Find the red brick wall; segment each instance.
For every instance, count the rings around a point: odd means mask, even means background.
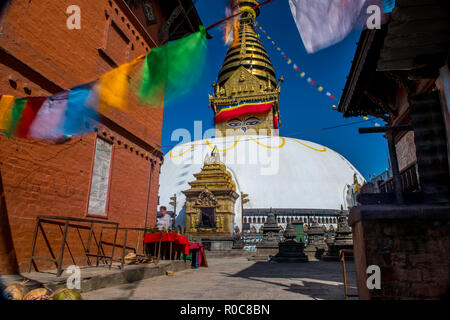
[[[117,4],[122,0],[80,0],[75,3],[81,7],[81,30],[67,30],[66,25],[66,8],[74,3],[69,0],[54,1],[42,0],[38,1],[11,1],[0,24],[0,92],[20,97],[53,94],[61,90],[94,80],[115,65],[107,56],[111,56],[118,64],[128,61],[150,49],[155,44],[146,40],[150,37],[138,31],[136,18]],[[6,197],[7,214],[20,271],[26,271],[30,254],[36,215],[50,215],[86,218],[96,138],[97,132],[70,140],[60,145],[0,137],[0,165]],[[130,110],[123,112],[112,110],[104,114],[109,120],[99,127],[98,135],[113,142],[113,155],[110,179],[108,221],[119,222],[122,227],[143,227],[148,204],[148,226],[154,225],[156,218],[160,157],[151,151],[160,148],[163,110],[137,106],[136,100],[130,99]],[[64,265],[84,264],[83,247],[87,241],[87,231],[71,229],[64,257]],[[45,231],[56,256],[59,252],[61,233],[57,226],[46,226]],[[36,255],[51,257],[41,234],[38,238]],[[112,19],[117,25],[114,31],[121,30],[114,36],[108,36]],[[149,180],[151,161],[157,162],[155,166],[149,193]],[[52,263],[38,262],[40,269],[52,268]],[[136,233],[128,235],[130,244],[136,245]],[[111,240],[111,231],[106,237]],[[122,242],[122,233],[117,240]],[[100,232],[96,229],[97,238]],[[25,87],[31,90],[26,92]]]
[[[119,65],[147,52],[156,44],[145,42],[144,34],[139,32],[132,24],[132,13],[122,12],[115,1],[105,0],[81,0],[76,2],[81,10],[81,30],[69,30],[66,26],[67,15],[65,9],[74,2],[70,0],[55,1],[49,0],[39,1],[12,1],[0,25],[0,46],[19,60],[33,69],[39,74],[55,85],[65,89],[94,80],[112,68],[111,62],[104,54],[100,54],[99,50],[114,58]],[[132,101],[130,110],[126,115],[128,123],[122,120],[118,112],[107,114],[128,130],[139,135],[151,144],[159,144],[161,139],[163,109],[152,109],[135,106],[136,102]],[[50,90],[35,76],[26,76],[9,63],[1,63],[0,68],[0,89],[3,94],[9,94],[17,96],[27,96],[23,87],[30,87],[32,96],[54,94],[57,90]],[[121,54],[116,53],[125,43],[121,37],[116,36],[110,37],[111,31],[111,21],[115,22],[123,35],[130,41]],[[17,85],[15,90],[9,83],[10,78],[16,79]],[[146,132],[144,137],[140,131]]]

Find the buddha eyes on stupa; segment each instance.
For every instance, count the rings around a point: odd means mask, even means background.
[[[261,123],[260,119],[259,119],[255,117],[251,117],[246,120],[245,121],[245,125],[248,126],[253,126],[258,124]]]
[[[234,119],[230,121],[227,124],[228,126],[233,127],[241,127],[243,123],[242,122],[240,119]]]

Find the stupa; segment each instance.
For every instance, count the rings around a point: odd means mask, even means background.
[[[285,239],[279,243],[279,251],[277,255],[273,259],[274,261],[279,262],[307,262],[308,258],[304,252],[304,243],[296,241],[297,233],[293,227],[292,223],[289,222],[283,235]]]
[[[332,260],[336,261],[339,260],[339,250],[344,249],[353,249],[353,244],[352,233],[351,229],[348,224],[347,213],[341,208],[340,216],[339,214],[338,219],[338,225],[336,230],[335,237],[333,243],[328,245],[328,250],[327,254],[323,257],[325,261],[326,260]],[[352,259],[354,255],[346,254],[346,259]]]
[[[263,238],[261,242],[256,245],[257,250],[256,255],[253,259],[258,260],[268,260],[271,256],[275,256],[278,252],[278,245],[280,238],[279,236],[280,228],[277,223],[274,213],[271,210],[265,223],[262,228],[263,234]]]
[[[355,167],[341,155],[328,147],[306,140],[280,135],[281,118],[280,101],[282,78],[277,76],[255,22],[260,13],[260,8],[251,9],[259,4],[259,0],[237,0],[235,10],[244,12],[235,20],[234,40],[227,52],[208,99],[211,116],[215,128],[214,133],[208,130],[202,138],[181,143],[166,153],[161,169],[159,194],[160,206],[170,207],[172,198],[176,195],[176,224],[186,228],[186,233],[205,243],[205,248],[216,248],[226,251],[240,247],[237,232],[243,233],[245,217],[258,211],[257,219],[263,223],[271,207],[281,216],[294,211],[310,213],[321,212],[334,221],[342,204],[346,210],[350,204],[347,195],[355,181],[363,184],[365,180]],[[259,253],[266,257],[278,253],[279,231],[275,221],[272,231],[270,224],[265,226],[265,239],[259,247]],[[189,103],[185,101],[186,106],[195,109]],[[290,122],[297,120],[290,118]]]
[[[308,229],[307,234],[308,238],[308,242],[307,246],[304,251],[308,257],[309,261],[317,261],[321,259],[322,255],[326,252],[328,248],[325,242],[324,237],[324,231],[322,226],[315,221]]]

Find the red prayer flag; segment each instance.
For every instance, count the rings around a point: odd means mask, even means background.
[[[42,105],[46,99],[46,97],[28,97],[24,110],[18,124],[16,128],[15,135],[20,138],[26,138],[28,134],[30,127]]]

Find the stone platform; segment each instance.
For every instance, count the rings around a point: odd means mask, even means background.
[[[108,267],[80,267],[81,275],[81,293],[134,282],[157,276],[165,275],[166,271],[179,271],[191,268],[191,261],[163,261],[153,264],[125,265],[123,271],[117,266],[113,266],[110,271]],[[50,271],[23,273],[19,275],[0,275],[0,290],[11,284],[27,280],[26,286],[30,289],[40,288],[45,286],[53,290],[66,287],[67,278],[71,275],[64,272],[60,277],[57,277],[55,269]]]

